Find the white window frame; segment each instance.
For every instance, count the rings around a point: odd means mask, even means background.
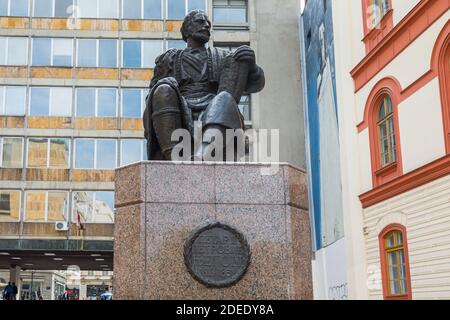
[[[26,86],[13,86],[8,85],[4,86],[0,86],[0,91],[3,91],[2,101],[0,101],[0,116],[4,116],[21,117],[26,115],[26,95],[27,93]],[[10,88],[11,87],[18,87],[25,88],[25,91],[23,103],[23,114],[19,115],[14,115],[6,114],[6,92],[7,92],[6,88]]]
[[[5,64],[3,64],[0,60],[0,66],[27,66],[28,64],[28,54],[29,42],[27,37],[23,37],[15,36],[11,37],[7,36],[1,36],[0,38],[5,38],[6,40],[6,44],[4,49],[5,51]],[[25,63],[23,64],[15,65],[9,64],[9,41],[11,38],[15,38],[14,39],[18,38],[22,39],[26,39],[26,56]]]
[[[166,0],[165,3],[166,16],[165,17],[166,20],[173,20],[169,18],[168,5],[168,1]],[[188,7],[189,1],[189,0],[184,0],[185,4],[185,16],[189,11]],[[208,0],[204,0],[205,4],[205,12],[208,12]]]
[[[241,27],[248,27],[249,23],[249,0],[245,0],[246,4],[246,21],[244,22],[216,22],[214,23],[214,0],[210,0],[212,1],[212,14],[211,18],[213,23],[214,24],[218,26],[221,27],[221,26],[226,27],[234,27],[232,26]],[[220,6],[220,8],[225,8],[221,6]],[[230,8],[230,6],[226,7],[229,8]]]
[[[89,221],[84,223],[91,224],[106,224],[104,223],[95,222],[94,213],[95,215],[94,208],[94,204],[96,201],[97,196],[97,192],[110,192],[114,193],[114,191],[110,190],[73,190],[72,195],[72,204],[73,204],[71,212],[72,212],[71,217],[71,222],[73,223],[77,223],[77,218],[75,213],[76,203],[75,195],[79,192],[92,192],[93,196],[92,197],[92,201],[91,205],[92,211],[92,217],[94,221]],[[115,209],[113,206],[112,211],[113,209],[113,215],[114,221],[110,223],[105,223],[108,224],[114,224],[115,220]]]
[[[118,68],[119,47],[118,39],[110,38],[99,39],[87,38],[78,38],[76,42],[76,67],[81,68]],[[111,67],[100,67],[99,64],[99,45],[101,40],[112,40],[116,42],[116,62],[115,66]],[[79,41],[82,40],[94,40],[95,42],[95,49],[96,61],[95,66],[80,66],[79,63]]]
[[[118,153],[117,139],[105,138],[75,138],[74,141],[74,146],[73,167],[74,169],[89,170],[115,170],[117,167],[117,151]],[[114,154],[115,160],[115,167],[113,168],[98,168],[97,165],[97,144],[98,140],[111,140],[115,141],[115,156]],[[81,140],[89,140],[94,141],[94,167],[92,168],[76,167],[76,159],[77,153],[76,146],[76,142]]]
[[[26,158],[26,168],[35,169],[71,169],[71,139],[68,137],[29,137],[28,139],[27,137]],[[50,166],[50,143],[51,139],[59,139],[67,139],[69,142],[69,147],[68,166],[66,167],[56,167]],[[29,140],[34,138],[35,139],[47,139],[47,153],[46,166],[44,167],[30,167],[29,164],[29,148],[30,144]]]
[[[74,40],[73,38],[61,37],[56,38],[42,37],[33,37],[31,43],[32,41],[31,48],[31,66],[36,67],[46,67],[44,66],[36,66],[32,63],[34,63],[33,51],[34,53],[34,39],[49,39],[51,40],[50,65],[52,67],[69,68],[74,66],[74,56],[73,52]],[[55,66],[54,63],[54,40],[59,40],[57,39],[71,40],[72,47],[71,48],[71,62],[69,66]]]
[[[123,99],[124,97],[123,90],[131,90],[129,89],[136,90],[141,90],[141,110],[140,112],[142,116],[145,108],[144,103],[144,93],[146,89],[147,88],[136,88],[132,87],[128,88],[129,87],[125,88],[122,87],[121,89],[121,93],[120,110],[120,114],[121,118],[130,119],[138,119],[136,118],[124,117],[123,112],[124,108]]]
[[[100,9],[99,0],[89,0],[91,1],[95,1],[95,5],[96,9],[95,15],[91,17],[83,17],[79,16],[79,12],[77,9],[76,14],[76,18],[83,19],[119,19],[119,8],[120,10],[122,0],[116,0],[117,2],[117,8],[116,13],[114,17],[100,17]],[[78,8],[78,0],[76,0],[76,4],[75,4]]]
[[[244,119],[244,124],[247,126],[252,126],[253,122],[252,116],[251,101],[251,96],[249,93],[248,95],[244,95],[240,98],[242,99],[242,97],[247,96],[248,98],[248,103],[247,105],[249,113],[249,119]],[[241,112],[242,116],[245,116],[243,112]],[[239,101],[238,108],[239,108],[240,103]]]
[[[164,51],[166,51],[170,49],[169,46],[169,41],[178,41],[183,42],[185,43],[185,47],[187,47],[187,43],[182,39],[168,39],[164,40]]]
[[[18,192],[19,194],[19,215],[17,220],[14,221],[18,222],[21,221],[21,215],[22,199],[22,192],[21,190],[7,189],[1,189],[0,192]]]
[[[30,0],[27,1],[28,4],[27,9],[27,15],[23,16],[19,16],[11,15],[11,1],[15,1],[13,0],[8,0],[7,11],[7,16],[10,17],[29,17],[30,15]]]
[[[64,221],[69,222],[68,218],[68,214],[70,207],[69,201],[70,197],[69,191],[63,190],[25,190],[25,192],[24,199],[25,197],[24,206],[24,216],[23,221],[29,223],[38,223],[49,222],[49,221],[48,218],[48,209],[49,205],[48,200],[49,192],[65,193],[66,195],[66,204],[64,212]],[[35,193],[40,192],[44,192],[45,194],[45,211],[44,215],[45,219],[43,220],[31,220],[27,221],[27,196],[28,192]],[[50,222],[54,222],[56,221],[51,220]]]
[[[125,141],[132,140],[137,140],[141,141],[142,147],[141,145],[140,152],[140,159],[142,159],[138,161],[144,161],[147,159],[144,159],[144,150],[146,141],[145,139],[133,138],[124,138],[120,139],[120,159],[119,164],[120,162],[120,166],[123,166],[132,164],[133,163],[127,164],[122,163],[124,151],[123,153],[123,144],[121,144]]]
[[[75,90],[75,117],[78,117],[83,118],[87,116],[79,116],[77,111],[79,110],[77,108],[78,106],[77,102],[78,98],[78,89],[93,89],[95,94],[94,109],[94,117],[102,119],[109,118],[117,118],[118,116],[118,91],[117,87],[100,87],[96,88],[90,87],[76,87]],[[98,91],[104,89],[115,89],[115,99],[116,103],[115,104],[115,115],[111,117],[99,117],[98,114],[98,103],[99,101],[98,96]]]
[[[20,138],[21,140],[22,147],[21,148],[22,152],[20,162],[21,162],[20,167],[16,168],[17,167],[10,168],[13,169],[21,169],[23,168],[24,146],[24,137],[8,136],[2,136],[4,137],[0,137],[0,168],[4,168],[3,165],[3,155],[4,139],[13,138],[18,139],[16,138]],[[8,168],[5,169],[9,169],[9,166]]]
[[[131,19],[129,18],[125,18],[124,15],[124,10],[125,0],[120,0],[121,12],[122,13],[120,18],[124,20],[155,20],[160,21],[158,20],[163,20],[164,12],[164,4],[168,3],[167,2],[166,0],[159,0],[161,3],[161,12],[160,19],[145,19],[144,16],[144,0],[140,0],[141,8],[140,14],[140,18]]]
[[[32,89],[36,88],[37,89],[49,89],[49,100],[48,111],[49,109],[48,115],[43,116],[39,116],[31,115],[31,97],[29,100],[28,103],[28,116],[35,117],[43,117],[47,116],[51,117],[55,116],[56,117],[72,117],[72,113],[73,107],[72,103],[73,89],[72,87],[53,87],[37,86],[34,86],[30,87],[30,97],[32,96],[31,95]],[[70,89],[71,91],[71,97],[69,102],[70,104],[70,113],[71,114],[62,116],[60,115],[53,115],[52,105],[53,99],[53,89],[55,89],[56,88],[63,88]]]

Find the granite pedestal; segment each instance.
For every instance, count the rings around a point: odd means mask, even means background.
[[[268,165],[243,163],[229,164],[222,163],[178,164],[168,162],[146,161],[117,169],[115,184],[115,202],[114,278],[113,283],[114,299],[312,299],[311,248],[306,176],[303,171],[287,164],[280,164],[278,172],[272,175],[262,175],[260,171]],[[243,234],[247,241],[251,252],[250,264],[242,279],[230,287],[222,288],[210,288],[199,282],[188,272],[184,260],[184,248],[186,241],[195,229],[207,223],[218,221],[231,226]]]

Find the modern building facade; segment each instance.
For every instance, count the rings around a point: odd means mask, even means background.
[[[65,272],[59,271],[54,271],[42,270],[36,271],[32,271],[22,271],[20,275],[20,281],[16,285],[18,284],[18,293],[16,297],[17,300],[38,300],[41,296],[43,300],[56,300],[65,292],[66,280]],[[0,271],[0,289],[2,293],[4,288],[9,281],[10,276],[9,271]]]
[[[450,299],[450,248],[450,150],[449,119],[450,31],[450,1],[420,0],[415,1],[393,0],[373,1],[363,0],[358,2],[352,1],[326,1],[332,9],[333,19],[340,154],[344,232],[348,295],[349,299]]]
[[[299,2],[294,0],[285,1],[225,0],[0,0],[0,268],[19,268],[53,268],[59,270],[78,263],[82,269],[112,271],[112,247],[114,223],[114,168],[146,159],[142,120],[144,101],[157,56],[168,49],[185,45],[179,31],[185,14],[192,9],[205,9],[213,22],[211,45],[234,48],[245,43],[255,49],[258,62],[265,70],[267,82],[263,92],[242,99],[241,106],[248,128],[280,130],[280,159],[304,168],[303,115],[301,99],[300,64],[298,42],[298,24]],[[31,253],[26,258],[20,253]]]

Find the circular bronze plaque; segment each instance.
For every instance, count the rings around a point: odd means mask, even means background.
[[[250,251],[249,246],[243,235],[232,227],[219,222],[215,222],[195,230],[187,240],[184,249],[184,259],[188,270],[195,279],[209,287],[227,287],[232,285],[239,281],[245,273],[250,262]]]

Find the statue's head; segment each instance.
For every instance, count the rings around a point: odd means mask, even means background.
[[[188,13],[185,18],[181,28],[181,32],[183,37],[183,40],[187,42],[188,38],[192,38],[196,41],[204,44],[208,42],[210,38],[211,22],[208,18],[207,14],[202,10],[193,10]]]

